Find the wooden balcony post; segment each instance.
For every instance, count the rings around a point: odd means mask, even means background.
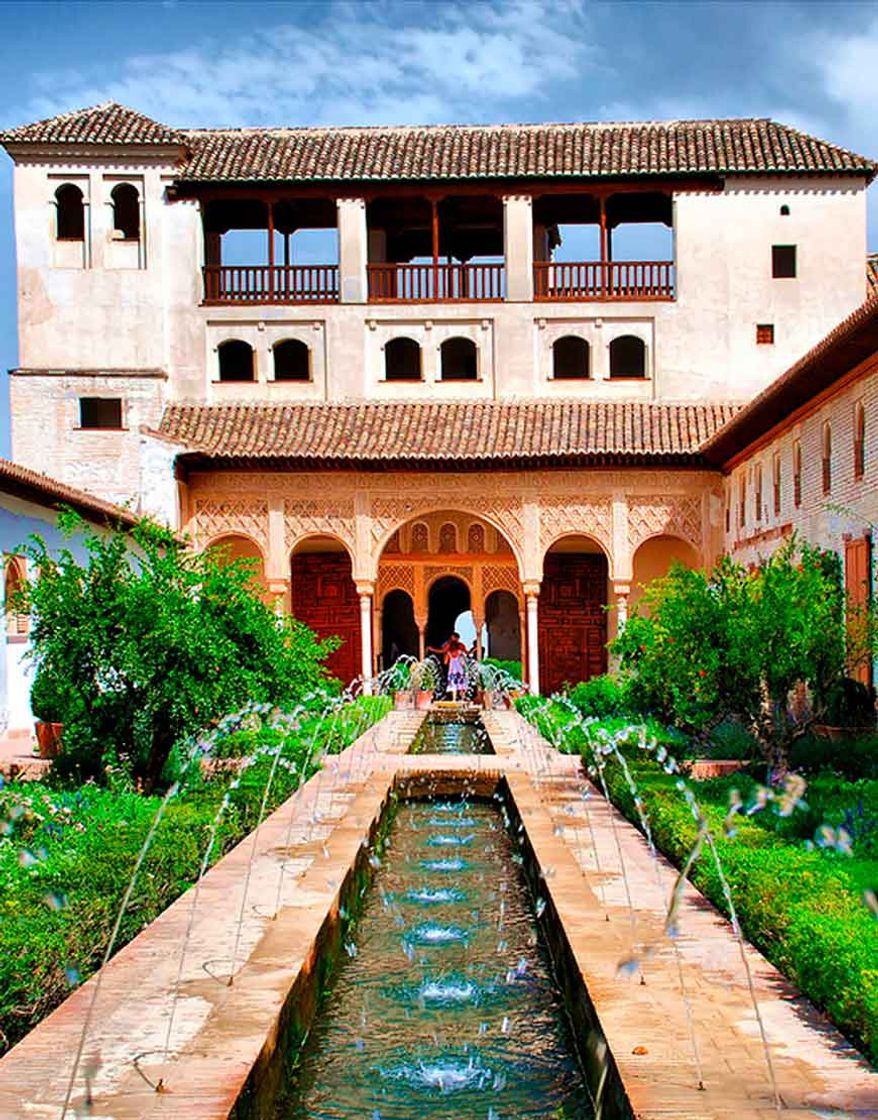
[[[273,302],[275,294],[275,257],[274,234],[274,205],[272,200],[267,203],[268,218],[267,222],[268,240],[268,269],[269,277],[268,290],[269,300]]]
[[[601,256],[600,295],[605,296],[609,286],[609,233],[607,225],[606,206],[606,197],[601,194],[600,201],[600,252]]]
[[[434,195],[430,200],[431,208],[432,252],[433,261],[432,278],[433,291],[432,296],[435,301],[440,297],[439,287],[439,262],[440,238],[438,208],[438,201]]]

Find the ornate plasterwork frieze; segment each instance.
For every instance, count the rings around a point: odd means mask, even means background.
[[[633,496],[628,498],[628,538],[631,552],[650,537],[665,535],[678,537],[692,544],[700,552],[702,548],[702,502],[700,496],[671,496],[660,494],[647,497]]]
[[[559,538],[569,535],[580,535],[590,537],[602,545],[608,553],[612,555],[612,503],[610,498],[583,499],[573,495],[543,495],[540,500],[540,549],[542,554]]]
[[[356,540],[353,498],[334,496],[330,493],[322,498],[285,498],[283,503],[285,548],[289,550],[301,539],[314,535],[328,535],[337,537],[352,549],[356,548]]]
[[[195,499],[192,523],[193,536],[202,547],[221,536],[237,534],[248,536],[257,542],[264,551],[268,547],[268,502],[262,498],[220,497],[216,499]]]

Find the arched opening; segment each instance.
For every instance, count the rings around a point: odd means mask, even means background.
[[[862,479],[865,473],[865,440],[866,436],[865,427],[865,414],[863,402],[856,402],[854,414],[853,457],[854,479]]]
[[[493,659],[521,661],[522,657],[519,603],[515,596],[509,591],[499,590],[491,593],[486,601],[487,655]]]
[[[828,421],[823,423],[822,434],[822,456],[821,460],[822,472],[822,489],[824,494],[829,494],[832,486],[832,435],[830,423]]]
[[[10,556],[6,561],[4,573],[4,606],[6,617],[6,630],[9,637],[20,637],[26,635],[29,631],[29,616],[26,611],[17,610],[17,597],[23,590],[26,584],[26,577],[23,557]]]
[[[641,599],[645,587],[655,580],[666,576],[672,564],[676,562],[691,570],[700,566],[700,557],[698,551],[689,543],[679,538],[667,535],[650,538],[642,543],[635,551],[632,564],[632,582],[629,603],[632,610]]]
[[[406,656],[419,657],[419,634],[414,615],[414,606],[411,596],[403,590],[394,589],[384,597],[381,616],[382,632],[382,667],[386,669],[392,666],[400,656]]]
[[[552,348],[553,356],[553,380],[569,380],[588,379],[590,375],[590,349],[587,340],[574,336],[565,336],[555,341]]]
[[[441,377],[442,381],[457,380],[476,380],[478,375],[477,347],[472,340],[460,337],[454,337],[443,342],[441,346]]]
[[[440,526],[439,537],[439,553],[452,554],[458,552],[457,541],[457,530],[455,525],[451,522],[445,522]]]
[[[140,239],[140,200],[138,190],[132,184],[122,183],[113,188],[111,193],[113,216],[113,228],[116,235],[121,235],[121,239],[136,241]]]
[[[311,376],[310,349],[304,342],[294,339],[288,339],[276,343],[273,347],[274,381],[309,381]]]
[[[217,551],[221,559],[228,561],[245,560],[254,577],[262,586],[267,594],[267,586],[265,575],[264,557],[259,546],[249,538],[239,534],[227,534],[211,542],[209,549]]]
[[[635,336],[625,335],[612,340],[609,347],[610,373],[610,378],[644,378],[646,374],[646,347],[644,342]]]
[[[60,241],[83,241],[85,236],[85,221],[84,198],[82,190],[74,184],[63,184],[55,190],[56,212],[56,238]]]
[[[223,382],[249,382],[254,380],[255,371],[253,350],[249,344],[241,340],[231,339],[220,343],[217,349],[219,380]]]
[[[361,645],[359,596],[352,575],[351,557],[340,541],[328,536],[313,536],[302,541],[295,547],[291,560],[291,613],[295,618],[309,626],[321,638],[337,635],[341,640],[341,646],[329,656],[326,663],[329,671],[345,683],[355,678],[361,671]]]
[[[428,596],[428,614],[426,632],[426,645],[437,647],[441,646],[455,629],[459,615],[471,609],[471,600],[469,588],[463,580],[456,576],[448,575],[439,578],[430,586]]]
[[[607,635],[608,563],[604,551],[594,540],[583,536],[567,536],[555,542],[545,556],[539,600],[539,634],[540,692],[546,695],[605,672],[607,667]]]
[[[390,339],[384,347],[385,373],[385,381],[420,381],[422,376],[421,347],[415,340],[405,337]]]

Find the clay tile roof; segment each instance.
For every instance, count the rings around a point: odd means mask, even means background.
[[[268,128],[173,130],[127,108],[110,102],[0,133],[0,143],[167,143],[184,145],[189,152],[179,172],[180,182],[436,181],[440,180],[690,176],[741,174],[857,174],[872,179],[878,165],[857,154],[768,119],[692,120],[648,122],[321,128]]]
[[[110,144],[185,145],[185,138],[183,134],[131,109],[109,100],[97,106],[73,111],[0,133],[0,143],[7,144],[31,143],[40,144],[57,144],[61,143],[105,145]]]
[[[878,297],[878,253],[871,253],[867,255],[866,267],[867,285],[868,294],[870,298]]]
[[[773,382],[733,416],[725,426],[720,428],[706,440],[702,452],[711,463],[725,464],[765,435],[799,408],[808,403],[862,363],[878,357],[878,298],[870,297]]]
[[[106,522],[119,523],[127,527],[133,527],[141,518],[134,512],[43,474],[22,466],[9,460],[0,458],[0,493],[9,494],[51,508],[70,506],[91,522]]]
[[[700,444],[735,414],[736,405],[711,403],[671,404],[573,401],[552,399],[521,402],[484,401],[249,404],[208,405],[173,403],[166,407],[159,433],[183,445],[192,459],[264,461],[268,460],[338,466],[502,467],[535,464],[638,461],[695,462]]]

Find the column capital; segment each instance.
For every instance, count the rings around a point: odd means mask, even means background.
[[[357,592],[360,597],[373,597],[375,592],[375,582],[368,580],[357,580],[355,584]]]
[[[614,594],[618,597],[622,597],[627,598],[631,592],[631,582],[627,580],[613,580],[612,585]]]
[[[540,592],[541,582],[537,580],[531,580],[522,582],[522,589],[526,599],[534,599],[538,598]]]

